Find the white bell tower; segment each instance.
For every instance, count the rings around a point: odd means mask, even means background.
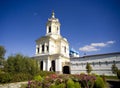
[[[53,11],[52,14],[51,18],[48,19],[46,26],[46,35],[41,37],[40,38],[36,40],[36,54],[35,59],[37,59],[39,64],[40,64],[40,70],[47,71],[53,71],[57,73],[69,73],[69,69],[70,71],[68,63],[70,62],[69,55],[69,44],[66,38],[62,37],[60,34],[60,23],[58,19],[56,17],[55,19],[55,14]]]
[[[60,37],[60,23],[58,19],[56,17],[55,19],[55,14],[56,13],[52,12],[52,15],[50,19],[48,17],[48,21],[46,25],[46,36],[50,36],[54,38],[56,38]]]

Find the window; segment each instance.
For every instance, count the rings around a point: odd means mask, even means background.
[[[95,65],[94,61],[93,63],[92,61],[93,67]]]
[[[54,72],[55,72],[55,60],[52,60],[51,63],[51,67]]]
[[[37,53],[39,53],[39,46],[37,49]]]
[[[64,47],[64,51],[66,54],[66,47]]]
[[[58,32],[58,26],[57,28],[57,34]]]
[[[105,61],[106,65],[108,65],[108,63],[109,62]]]
[[[99,64],[101,67],[101,62],[99,60]]]
[[[44,52],[44,43],[42,46],[42,52]]]
[[[40,64],[40,70],[43,70],[43,61],[41,61]]]
[[[116,64],[115,60],[114,59],[113,64]]]
[[[49,46],[47,44],[46,49],[47,47],[47,51],[49,51]]]
[[[50,34],[51,30],[51,26],[49,26],[49,31],[48,31]]]

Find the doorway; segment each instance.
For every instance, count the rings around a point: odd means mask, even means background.
[[[63,74],[70,74],[70,70],[69,66],[64,66],[63,69]]]

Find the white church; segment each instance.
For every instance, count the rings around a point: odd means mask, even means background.
[[[60,74],[75,74],[86,73],[86,64],[89,63],[91,64],[93,70],[92,73],[98,74],[103,75],[101,74],[109,75],[113,75],[112,70],[111,72],[111,67],[114,63],[120,70],[120,52],[112,53],[102,54],[94,55],[84,56],[80,57],[78,52],[77,52],[74,50],[69,50],[69,44],[66,38],[62,37],[60,33],[60,24],[59,19],[55,17],[55,13],[53,11],[52,14],[51,18],[49,18],[46,24],[46,35],[41,37],[36,40],[36,53],[34,57],[34,59],[36,59],[39,65],[40,70],[45,71],[53,71]]]

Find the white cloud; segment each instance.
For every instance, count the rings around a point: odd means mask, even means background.
[[[113,44],[116,42],[114,41],[106,41],[108,42],[103,43],[105,42],[97,43],[91,43],[90,45],[86,45],[78,49],[81,51],[87,52],[96,51],[100,50],[102,47],[107,47],[108,45]]]
[[[91,46],[98,47],[104,47],[108,44],[102,43],[91,43],[90,47]]]
[[[108,41],[107,44],[111,44],[115,43],[115,41]]]
[[[88,45],[85,46],[80,48],[79,50],[82,51],[88,52],[92,51],[96,51],[100,50],[96,48],[96,47]]]

